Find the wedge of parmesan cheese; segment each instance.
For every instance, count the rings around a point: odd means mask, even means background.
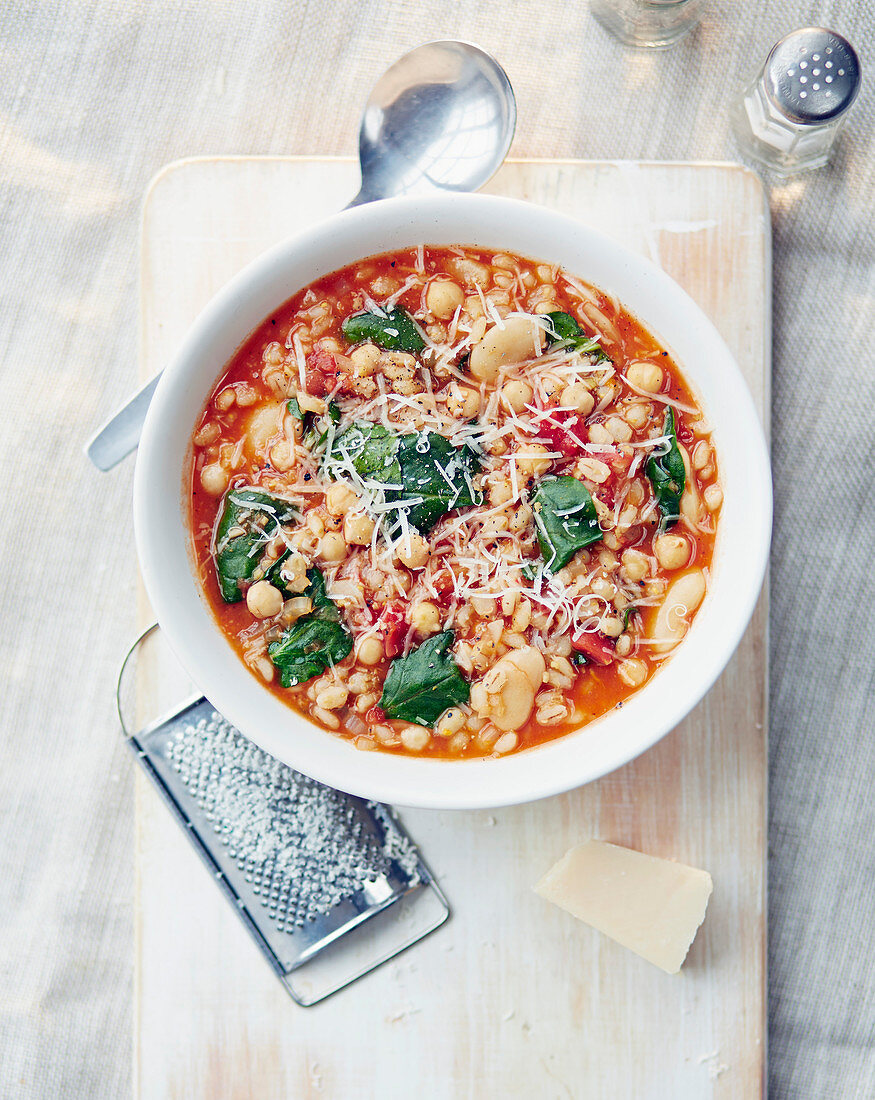
[[[702,870],[597,840],[592,840],[571,850],[549,870],[534,888],[536,893],[667,972],[675,974],[679,971],[705,915],[712,888],[711,876]]]

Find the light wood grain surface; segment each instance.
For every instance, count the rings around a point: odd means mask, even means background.
[[[141,1098],[208,1097],[509,1096],[611,1098],[755,1097],[761,1094],[765,1052],[764,953],[766,748],[765,601],[728,670],[691,717],[645,756],[594,785],[528,806],[478,813],[405,811],[403,817],[449,896],[454,918],[427,941],[324,1005],[304,1011],[290,1001],[145,780],[138,778],[137,861],[136,1090]],[[698,300],[737,357],[761,410],[768,406],[770,313],[769,224],[760,183],[738,166],[566,162],[508,162],[487,190],[526,198],[567,212],[654,259]],[[149,375],[166,361],[198,309],[239,267],[279,238],[344,205],[356,189],[357,171],[347,160],[226,158],[174,164],[155,180],[144,208],[142,262],[142,372]],[[529,888],[569,846],[592,835],[706,868],[716,883],[709,914],[680,977],[668,977],[537,898]]]

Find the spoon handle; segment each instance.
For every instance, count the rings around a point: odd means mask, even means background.
[[[148,382],[120,409],[101,426],[85,446],[85,453],[95,466],[102,471],[109,471],[138,446],[140,436],[148,408],[160,377],[160,373]]]
[[[147,411],[159,378],[160,374],[149,381],[123,406],[101,426],[85,446],[85,454],[100,471],[109,471],[137,447]],[[347,209],[373,201],[379,196],[367,194],[363,188],[347,205]]]

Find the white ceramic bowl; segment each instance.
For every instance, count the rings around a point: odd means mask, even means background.
[[[656,266],[564,216],[518,201],[473,194],[387,200],[341,213],[293,239],[281,243],[243,270],[201,313],[156,389],[142,435],[135,476],[134,511],[137,545],[145,584],[158,620],[178,658],[212,703],[253,741],[298,770],[342,790],[396,804],[440,808],[478,808],[523,802],[571,789],[614,770],[653,745],[684,718],[716,680],[733,653],[752,614],[765,571],[771,528],[770,463],[757,413],[740,372],[714,327],[686,294]],[[196,582],[192,566],[184,482],[189,461],[190,436],[214,384],[233,352],[270,311],[315,279],[359,258],[420,243],[477,245],[561,264],[567,271],[615,294],[671,350],[712,424],[725,498],[720,518],[711,587],[684,642],[647,685],[624,705],[579,731],[529,751],[497,759],[443,761],[362,751],[306,721],[262,686],[240,660],[218,628]]]

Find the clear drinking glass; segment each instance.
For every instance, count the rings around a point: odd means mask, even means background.
[[[809,27],[791,33],[777,43],[768,56],[763,69],[732,109],[731,118],[733,129],[742,148],[749,157],[781,176],[819,167],[827,163],[834,142],[859,91],[860,69],[856,53],[843,37],[825,28]]]
[[[606,29],[625,44],[636,47],[667,48],[673,45],[696,26],[701,16],[702,0],[591,0],[591,9],[594,16]]]

